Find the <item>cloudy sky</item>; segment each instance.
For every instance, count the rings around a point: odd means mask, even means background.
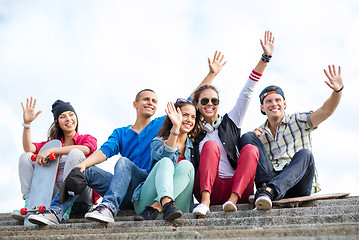
[[[208,72],[207,57],[212,57],[216,49],[222,51],[228,62],[213,83],[219,88],[221,103],[220,113],[224,114],[231,109],[246,79],[259,60],[262,52],[259,39],[263,37],[265,30],[271,30],[276,38],[274,55],[259,84],[244,123],[243,131],[250,131],[266,120],[259,110],[258,94],[267,84],[281,85],[286,95],[288,113],[318,109],[330,95],[331,91],[324,82],[326,78],[322,70],[330,64],[341,65],[345,86],[342,100],[336,112],[313,133],[313,150],[323,192],[349,192],[353,195],[359,195],[359,157],[355,150],[359,137],[357,92],[359,88],[358,74],[359,4],[357,0],[347,1],[324,0],[314,1],[233,1],[226,0],[216,1],[194,0],[171,1],[61,0],[56,1],[0,0],[0,144],[1,148],[0,189],[1,197],[0,212],[7,212],[23,207],[18,174],[18,158],[22,152],[22,112],[21,103],[31,96],[38,99],[37,109],[44,111],[32,125],[33,142],[38,142],[46,139],[48,129],[52,121],[51,106],[55,100],[60,99],[71,102],[79,115],[79,132],[94,135],[98,140],[99,148],[115,128],[135,123],[135,112],[131,105],[135,95],[140,89],[151,88],[156,91],[160,102],[156,116],[163,115],[166,102],[173,101],[178,97],[187,97]],[[111,171],[118,157],[114,157],[99,166]]]

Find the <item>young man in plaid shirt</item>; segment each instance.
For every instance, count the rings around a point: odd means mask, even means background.
[[[251,133],[244,134],[241,139],[241,144],[244,145],[250,143],[258,147],[260,155],[256,173],[256,181],[257,192],[255,196],[255,205],[257,209],[269,210],[272,206],[272,200],[279,200],[285,197],[309,196],[312,191],[312,185],[315,172],[314,158],[312,154],[311,137],[311,132],[317,128],[319,124],[333,114],[340,101],[344,85],[341,76],[341,70],[340,66],[337,73],[334,65],[331,65],[328,71],[324,70],[328,80],[326,83],[333,91],[331,95],[323,105],[317,110],[303,113],[285,114],[286,102],[284,93],[280,87],[271,85],[265,88],[259,95],[261,112],[268,117],[265,123]]]

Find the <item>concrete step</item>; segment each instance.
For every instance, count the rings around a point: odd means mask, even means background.
[[[178,238],[186,239],[201,238],[219,238],[224,239],[228,238],[269,239],[339,239],[344,236],[348,239],[359,239],[359,197],[349,197],[344,199],[324,200],[313,202],[307,207],[289,208],[278,208],[267,211],[252,210],[252,206],[248,204],[238,205],[238,211],[233,213],[223,212],[221,206],[211,206],[211,212],[208,216],[198,218],[191,213],[184,214],[182,218],[170,222],[162,220],[161,214],[156,221],[147,221],[137,222],[133,221],[134,211],[120,211],[113,224],[103,224],[92,222],[82,218],[77,218],[68,220],[59,225],[40,227],[25,227],[11,218],[9,213],[0,215],[0,239],[14,238],[19,239],[62,239],[66,238],[77,239],[91,239],[95,238],[106,239],[125,238],[129,239]]]

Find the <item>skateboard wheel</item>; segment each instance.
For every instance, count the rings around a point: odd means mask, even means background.
[[[56,154],[54,153],[50,153],[48,157],[50,160],[55,160],[56,158]]]
[[[37,155],[35,154],[31,156],[31,160],[33,161],[37,161],[36,160]]]
[[[26,215],[27,213],[27,208],[22,208],[20,211],[20,212],[22,215]]]
[[[40,214],[41,213],[45,211],[46,209],[46,207],[44,206],[40,206],[39,209]]]

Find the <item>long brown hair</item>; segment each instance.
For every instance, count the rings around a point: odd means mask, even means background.
[[[170,134],[170,131],[173,126],[173,124],[169,118],[168,116],[167,116],[164,121],[162,128],[159,130],[158,135],[158,136],[164,138],[162,139],[167,140]],[[188,105],[192,105],[195,109],[195,106],[193,102],[185,99],[177,99],[177,100],[174,105],[176,109],[179,108],[181,109],[182,107]],[[188,134],[188,137],[193,141],[195,137],[199,134],[200,130],[199,126],[198,128],[197,118],[196,116],[196,119],[194,127]]]
[[[56,139],[61,140],[64,136],[63,130],[61,129],[59,125],[58,120],[55,120],[51,125],[48,131],[48,141]],[[78,122],[78,118],[76,114],[77,124],[75,130],[77,133],[78,131],[78,127],[79,123]]]

